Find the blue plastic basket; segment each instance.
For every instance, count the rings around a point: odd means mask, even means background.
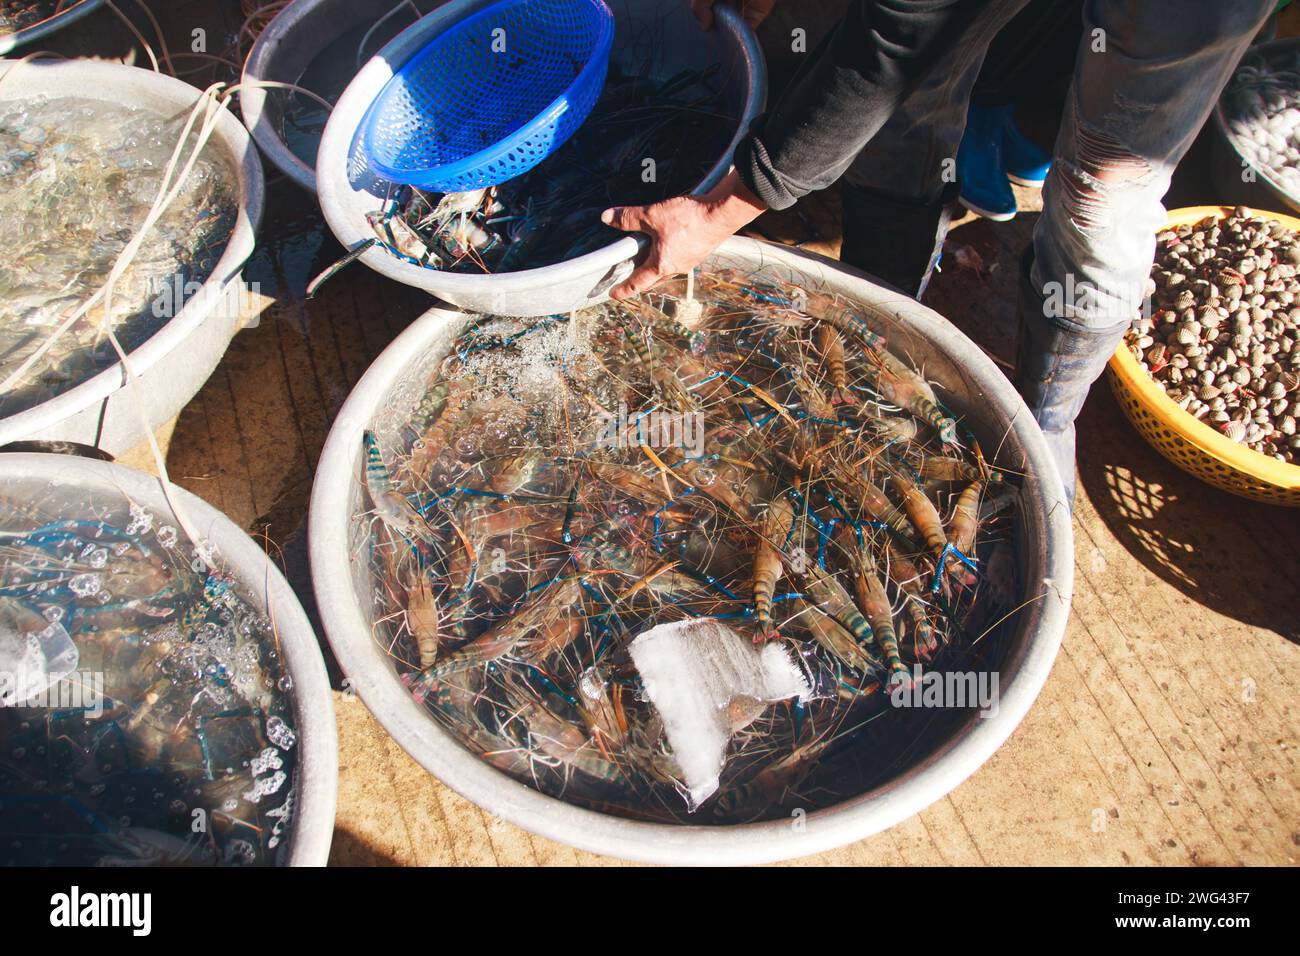
[[[613,16],[603,0],[501,0],[443,31],[399,69],[372,104],[365,123],[364,148],[371,167],[386,179],[440,192],[465,191],[498,184],[525,173],[565,142],[587,117],[603,89],[614,32]]]

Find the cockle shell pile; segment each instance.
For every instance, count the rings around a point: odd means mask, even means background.
[[[1148,309],[1135,319],[1126,343],[1141,365],[1180,407],[1234,441],[1283,462],[1300,463],[1300,436],[1297,425],[1300,415],[1300,236],[1276,221],[1255,216],[1249,209],[1238,207],[1224,219],[1213,217],[1164,231],[1157,236],[1157,254],[1151,275],[1156,288]]]
[[[884,780],[937,745],[963,712],[896,707],[923,669],[991,671],[1016,620],[1014,515],[1019,477],[1000,473],[902,349],[889,351],[886,325],[840,297],[730,271],[698,275],[693,300],[683,302],[681,288],[563,316],[472,320],[445,358],[412,371],[364,439],[364,500],[354,516],[351,541],[373,593],[374,636],[417,701],[469,749],[523,783],[580,805],[632,818],[683,823],[731,823],[832,804]]]
[[[149,510],[117,494],[34,480],[7,482],[0,513],[0,859],[4,865],[265,865],[285,861],[293,835],[297,756],[291,679],[284,669],[272,624],[221,568],[221,555],[187,542],[168,513]]]
[[[0,416],[14,414],[71,388],[118,360],[106,331],[112,329],[128,353],[165,324],[211,273],[229,240],[237,210],[235,171],[209,145],[184,182],[181,190],[114,285],[111,304],[101,301],[63,332],[59,328],[105,284],[117,260],[144,222],[180,136],[184,117],[167,117],[148,109],[74,97],[37,97],[0,101],[0,221],[5,225],[6,239],[0,261],[0,381],[9,381],[40,349],[46,349],[33,365],[0,393]],[[20,75],[7,82],[24,82]]]
[[[1238,69],[1224,93],[1225,116],[1234,144],[1243,157],[1266,175],[1285,192],[1300,199],[1300,54],[1271,60],[1259,54],[1249,54]]]

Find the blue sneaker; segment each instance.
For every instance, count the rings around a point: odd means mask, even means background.
[[[1020,130],[1013,117],[1009,115],[1003,128],[1002,147],[1003,170],[1010,181],[1026,187],[1041,188],[1051,165],[1051,155],[1026,138]]]
[[[968,209],[985,218],[996,221],[1005,221],[1014,218],[1017,212],[1015,199],[1003,168],[1002,145],[1004,128],[1010,120],[1012,106],[984,109],[973,105],[968,108],[967,123],[959,149],[956,164],[960,190],[959,201]]]

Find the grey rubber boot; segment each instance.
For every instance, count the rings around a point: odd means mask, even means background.
[[[854,185],[842,180],[840,184],[842,209],[842,241],[840,260],[882,280],[899,291],[918,299],[924,291],[940,254],[951,216],[950,204],[957,199],[958,184],[947,184],[938,201],[927,203],[899,199]]]
[[[1076,419],[1082,408],[1092,384],[1102,373],[1128,327],[1128,323],[1102,331],[1082,330],[1067,324],[1068,320],[1047,316],[1042,293],[1030,280],[1032,249],[1022,258],[1018,307],[1020,324],[1015,385],[1044,434],[1063,481],[1068,502],[1073,509],[1076,486],[1075,473]]]

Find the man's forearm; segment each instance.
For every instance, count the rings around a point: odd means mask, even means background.
[[[735,163],[742,182],[771,209],[789,208],[800,196],[828,186],[841,176],[865,144],[880,129],[907,94],[918,84],[941,53],[957,42],[982,5],[982,0],[853,0],[845,17],[811,55],[777,105],[758,119],[736,150]]]

